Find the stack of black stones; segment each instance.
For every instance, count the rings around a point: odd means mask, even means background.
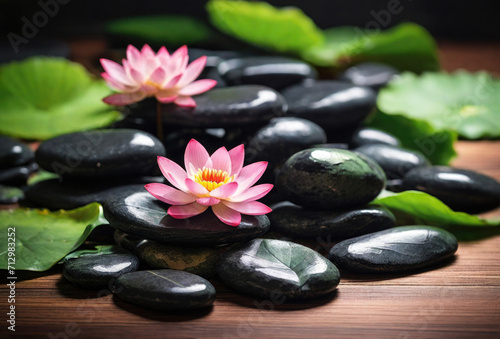
[[[395,227],[395,217],[390,211],[368,204],[385,188],[396,190],[417,189],[435,195],[457,211],[480,212],[500,206],[500,184],[492,179],[470,171],[431,166],[423,154],[401,148],[395,137],[381,131],[363,127],[362,122],[374,110],[378,90],[397,74],[396,70],[381,64],[360,64],[345,71],[338,80],[318,80],[316,71],[303,62],[280,57],[245,56],[234,52],[211,52],[191,49],[191,60],[200,54],[209,56],[204,76],[219,80],[217,88],[196,97],[196,109],[163,104],[164,141],[154,137],[156,108],[155,100],[147,100],[127,108],[126,117],[111,129],[64,135],[42,143],[36,154],[36,162],[45,170],[57,173],[60,179],[39,182],[26,190],[26,201],[32,205],[54,209],[71,209],[95,201],[103,204],[106,218],[115,230],[113,253],[70,259],[65,263],[64,274],[71,283],[84,288],[110,288],[123,300],[148,308],[165,311],[206,307],[215,300],[215,288],[207,279],[217,277],[236,291],[258,298],[292,300],[332,295],[340,281],[339,270],[382,273],[409,272],[435,265],[453,256],[458,246],[453,235],[439,228],[424,226]],[[168,205],[152,197],[142,186],[147,182],[162,182],[156,163],[157,155],[166,156],[182,165],[185,147],[191,138],[197,139],[211,152],[222,146],[229,149],[242,143],[246,144],[246,162],[269,161],[268,169],[261,182],[275,184],[275,189],[262,201],[273,205],[273,213],[260,216],[243,216],[241,225],[233,227],[223,224],[209,210],[193,218],[178,220],[167,215]],[[308,238],[327,245],[329,260],[313,249],[296,243]],[[10,166],[25,166],[32,159],[10,162]]]

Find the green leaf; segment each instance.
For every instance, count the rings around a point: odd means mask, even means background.
[[[9,260],[8,239],[15,238],[15,264],[9,263],[17,270],[45,271],[49,269],[69,253],[80,246],[95,227],[107,222],[102,216],[102,206],[96,202],[73,210],[52,212],[42,209],[25,209],[27,208],[0,211],[0,269],[8,269]]]
[[[453,145],[457,138],[456,132],[446,129],[436,129],[429,123],[425,121],[401,115],[391,115],[378,111],[368,123],[369,126],[380,129],[394,135],[400,140],[403,147],[412,150],[419,151],[429,159],[433,164],[442,165],[447,165],[456,155]]]
[[[190,17],[171,15],[159,15],[155,16],[147,16],[117,19],[106,24],[105,28],[106,32],[127,36],[143,39],[147,42],[179,46],[185,44],[196,44],[210,39],[213,33],[209,27],[203,23]]]
[[[0,66],[0,133],[20,138],[45,140],[66,133],[103,127],[120,118],[120,113],[116,111],[110,106],[102,102],[102,98],[110,94],[110,90],[102,80],[94,80],[88,72],[80,65],[64,59],[56,58],[35,57],[19,62],[14,62]]]
[[[461,136],[470,139],[500,137],[500,80],[494,78],[486,72],[470,73],[463,71],[459,71],[452,74],[442,73],[425,73],[420,76],[410,73],[405,73],[393,81],[385,88],[381,90],[377,104],[379,109],[387,114],[393,115],[397,114],[412,118],[420,119],[427,122],[437,129],[449,128],[454,130]]]
[[[299,52],[323,42],[323,34],[310,18],[305,15],[301,10],[295,7],[276,8],[265,2],[234,1],[220,0],[210,0],[206,6],[211,23],[221,31],[227,34],[256,46],[281,52]]]
[[[417,191],[406,191],[399,193],[393,193],[388,191],[384,191],[371,203],[386,207],[396,214],[398,222],[404,219],[404,224],[419,224],[443,227],[469,226],[480,227],[489,227],[500,226],[500,220],[483,219],[475,215],[471,215],[463,212],[455,212],[438,199],[426,193]]]
[[[314,46],[307,49],[303,49],[301,55],[305,60],[318,66],[340,68],[344,68],[362,62],[370,61],[388,64],[400,70],[406,70],[416,72],[440,69],[436,44],[429,32],[419,25],[411,23],[403,23],[385,31],[363,29],[358,27],[347,26],[332,28],[324,31],[325,41],[323,45]]]
[[[85,249],[72,252],[65,256],[59,263],[63,263],[71,259],[78,258],[86,256],[91,256],[107,254],[122,254],[122,253],[126,254],[130,252],[118,246],[114,245],[98,245],[94,247],[96,249]]]
[[[28,179],[27,184],[30,186],[42,181],[54,179],[59,179],[59,177],[57,174],[40,169]]]

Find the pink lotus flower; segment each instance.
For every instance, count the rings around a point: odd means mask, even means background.
[[[206,56],[202,56],[188,65],[187,46],[182,46],[171,55],[165,47],[161,47],[156,55],[149,45],[145,45],[140,51],[130,44],[127,49],[127,59],[123,59],[123,66],[113,61],[106,59],[99,59],[105,71],[101,74],[109,87],[121,93],[113,94],[102,100],[111,105],[126,105],[140,101],[147,97],[155,96],[160,103],[174,103],[180,106],[195,107],[197,103],[190,97],[211,90],[216,84],[216,80],[206,79],[194,81],[200,74],[206,65]]]
[[[169,208],[167,213],[173,217],[179,219],[188,218],[202,213],[210,206],[217,217],[223,222],[232,226],[238,226],[241,222],[241,214],[254,215],[261,215],[271,212],[271,208],[255,200],[264,196],[273,188],[273,184],[263,184],[251,187],[262,175],[267,167],[267,162],[259,162],[243,167],[244,155],[244,145],[237,146],[228,152],[223,146],[210,156],[206,150],[198,141],[191,139],[185,151],[185,170],[174,162],[164,157],[158,156],[158,162],[160,169],[167,180],[177,189],[163,184],[153,183],[145,185],[148,192],[161,201],[173,205]]]

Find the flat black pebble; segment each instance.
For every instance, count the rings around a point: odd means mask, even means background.
[[[287,116],[294,116],[310,120],[316,123],[325,129],[342,129],[356,125],[362,122],[375,107],[376,99],[376,92],[369,88],[356,86],[348,82],[332,81],[310,81],[287,88],[282,93],[288,104]]]
[[[367,207],[338,212],[332,211],[323,211],[306,209],[288,202],[284,202],[272,206],[273,211],[268,215],[271,222],[271,228],[287,236],[303,238],[319,238],[344,239],[386,229],[395,226],[395,217],[391,212],[383,208]]]
[[[239,292],[263,298],[274,298],[282,301],[323,296],[334,291],[340,280],[340,274],[337,268],[332,263],[315,251],[301,245],[292,242],[268,239],[255,239],[237,249],[226,252],[221,258],[218,270],[219,277],[227,284]]]
[[[298,118],[286,117],[281,118],[276,118],[260,129],[252,137],[249,142],[246,151],[246,155],[248,162],[263,161],[267,161],[275,165],[281,164],[283,162],[296,152],[308,148],[313,145],[326,142],[326,135],[323,129],[316,124],[308,120]]]
[[[121,247],[132,252],[135,252],[136,248],[142,243],[146,241],[145,239],[140,237],[127,234],[116,229],[113,235],[113,238],[116,244]]]
[[[258,237],[268,231],[270,226],[269,219],[264,215],[255,216],[243,215],[240,225],[236,227],[226,225],[217,218],[210,209],[199,215],[188,219],[176,219],[167,215],[168,205],[156,199],[147,192],[129,193],[118,194],[104,203],[104,215],[113,227],[125,233],[165,243],[188,245],[216,245],[249,240]]]
[[[0,136],[0,169],[4,169],[8,168],[15,167],[27,164],[34,160],[34,152],[25,144],[15,139],[8,137],[4,136]]]
[[[415,168],[408,173],[403,180],[403,188],[407,190],[417,190],[425,192],[438,198],[454,210],[470,213],[482,213],[500,206],[500,183],[493,178],[473,171],[461,169],[457,169],[444,166],[431,166],[427,167]]]
[[[85,256],[78,258],[68,260],[64,265],[63,273],[65,278],[75,285],[79,287],[91,289],[99,289],[110,288],[110,282],[124,274],[137,270],[139,266],[139,260],[134,254],[104,254],[102,255],[97,255]]]
[[[158,175],[157,156],[165,156],[165,149],[163,145],[157,138],[150,134],[139,130],[121,129],[119,130],[100,130],[67,134],[43,142],[36,152],[36,160],[42,169],[70,178],[113,178],[131,176]]]
[[[263,56],[248,57],[231,59],[221,62],[217,67],[218,72],[229,86],[251,84],[264,85],[279,90],[295,84],[307,79],[316,78],[317,74],[314,68],[307,64],[301,61],[283,57]]]
[[[377,162],[384,171],[388,179],[402,179],[411,170],[415,168],[430,165],[430,163],[425,156],[418,152],[404,149],[396,146],[384,144],[371,144],[367,145],[361,146],[353,150],[353,151],[361,153]]]
[[[113,292],[121,299],[127,302],[146,308],[161,311],[168,311],[189,310],[207,307],[211,305],[215,299],[216,295],[216,291],[212,284],[203,278],[191,273],[180,271],[166,270],[151,270],[134,272],[123,275],[116,280],[113,287]]]
[[[366,127],[361,127],[354,132],[349,143],[351,148],[354,148],[369,144],[386,144],[396,146],[400,146],[400,141],[393,135],[383,131],[377,129]]]
[[[402,226],[357,237],[342,241],[331,248],[329,255],[330,260],[338,266],[347,270],[359,272],[375,272],[388,273],[414,270],[433,265],[450,257],[456,252],[458,245],[456,238],[450,233],[440,228],[427,226]]]
[[[275,185],[285,199],[298,205],[315,209],[338,210],[361,206],[373,200],[385,186],[385,176],[382,169],[370,159],[346,150],[330,148],[315,148],[301,151],[289,158],[281,168]]]
[[[392,79],[399,74],[398,70],[388,65],[379,63],[368,62],[358,64],[347,69],[340,75],[339,80],[348,81],[358,86],[366,86],[377,90],[386,85]]]
[[[23,190],[19,189],[20,188],[15,187],[0,185],[0,204],[11,204],[15,203],[24,198],[24,194]]]
[[[30,164],[16,167],[12,167],[7,169],[0,170],[0,183],[7,185],[16,186],[22,186],[26,184],[27,180],[32,173],[38,169],[38,165],[35,163]]]

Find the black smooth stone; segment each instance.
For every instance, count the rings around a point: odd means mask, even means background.
[[[20,186],[25,185],[29,177],[34,171],[38,170],[38,166],[36,163],[32,163],[32,164],[0,170],[0,183],[2,184],[14,186]]]
[[[146,308],[161,311],[189,310],[194,309],[203,308],[211,305],[215,299],[216,295],[216,291],[212,284],[205,279],[194,274],[181,271],[163,269],[165,270],[151,270],[134,272],[123,275],[114,282],[113,291],[119,298],[127,302]]]
[[[317,73],[313,67],[304,62],[284,57],[264,56],[257,56],[253,57],[237,58],[221,62],[217,67],[218,72],[229,86],[250,84],[263,85],[279,90],[298,83],[306,79],[313,79],[317,78]]]
[[[23,165],[30,163],[34,160],[34,152],[25,144],[15,139],[8,137],[4,136],[0,136],[0,170]]]
[[[23,190],[19,189],[20,188],[15,187],[0,185],[0,204],[11,204],[15,203],[24,198],[24,194]]]
[[[328,211],[309,210],[288,202],[283,202],[272,206],[273,211],[268,216],[271,222],[271,228],[280,232],[285,235],[293,237],[308,238],[328,237],[332,239],[344,239],[386,229],[395,226],[395,217],[391,212],[383,208],[369,207],[359,208],[342,212]]]
[[[425,192],[436,197],[442,201],[455,211],[461,211],[469,213],[480,213],[485,212],[500,206],[500,183],[491,177],[469,170],[451,168],[444,166],[431,166],[427,167],[416,168],[407,173],[403,181],[403,188],[407,190],[417,190]]]
[[[326,148],[341,149],[348,150],[349,146],[348,144],[344,143],[325,143],[321,144],[316,144],[310,147],[311,148]]]
[[[226,225],[217,218],[210,209],[199,215],[188,219],[176,219],[167,215],[168,205],[156,199],[147,192],[139,192],[131,194],[119,194],[103,203],[105,217],[113,227],[128,234],[135,235],[160,242],[180,245],[216,245],[250,240],[264,234],[270,227],[269,219],[264,215],[255,216],[243,215],[240,225],[236,227]]]
[[[302,299],[326,295],[334,291],[340,280],[340,274],[337,268],[329,261],[314,250],[292,242],[269,239],[255,239],[238,248],[225,253],[221,258],[218,270],[219,277],[228,285],[239,292],[263,298],[276,298],[282,300]]]
[[[134,253],[137,248],[141,244],[146,241],[145,239],[140,237],[127,234],[118,230],[115,230],[113,237],[114,240],[116,244],[123,248],[132,252]]]
[[[333,81],[314,81],[295,85],[285,89],[282,93],[288,104],[287,116],[294,116],[310,120],[318,124],[325,129],[343,129],[361,123],[375,107],[377,93],[368,87],[361,87],[353,85],[347,82]]]
[[[207,57],[205,68],[214,68],[218,66],[222,62],[226,60],[231,59],[248,56],[246,54],[241,52],[228,50],[210,50],[195,48],[189,48],[188,52],[190,61],[193,61],[203,56]]]
[[[78,258],[68,260],[64,265],[63,275],[68,280],[75,285],[79,287],[91,289],[99,289],[110,288],[110,284],[117,278],[124,274],[137,270],[139,266],[139,259],[134,255],[130,253],[128,254],[109,254],[85,256]]]
[[[351,148],[356,148],[364,145],[371,144],[384,144],[396,146],[400,146],[400,141],[394,136],[390,134],[380,130],[373,128],[365,127],[361,127],[355,131],[349,143]]]
[[[265,126],[258,130],[254,136],[250,139],[246,152],[246,158],[248,162],[263,161],[267,161],[275,165],[281,164],[283,162],[296,152],[310,147],[315,144],[326,142],[326,135],[323,129],[315,123],[304,119],[288,117],[274,118]]]
[[[388,65],[379,63],[368,62],[358,64],[347,69],[340,75],[339,80],[348,81],[358,86],[366,86],[377,90],[386,85],[396,76],[400,73],[398,70]]]
[[[126,192],[130,194],[136,192],[146,192],[144,185],[153,182],[163,182],[163,177],[151,177],[141,178],[139,177],[127,183],[120,181],[74,182],[65,180],[61,182],[57,179],[42,181],[28,187],[25,193],[27,201],[39,207],[45,207],[53,210],[62,209],[72,209],[86,205],[92,202],[98,202],[102,204],[107,200],[121,193]]]
[[[198,246],[181,246],[164,244],[149,240],[144,240],[140,245],[135,248],[135,252],[141,262],[149,267],[157,269],[171,269],[189,272],[207,278],[211,277],[215,275],[217,266],[222,250],[216,247]]]
[[[165,156],[165,149],[163,145],[157,138],[150,134],[142,131],[129,129],[121,129],[119,130],[99,130],[66,134],[43,142],[36,152],[36,162],[45,170],[70,178],[113,178],[131,176],[158,175],[157,156]]]
[[[395,146],[383,144],[371,144],[359,147],[353,150],[354,151],[363,154],[377,162],[384,171],[388,179],[399,179],[404,178],[409,171],[415,168],[430,165],[429,160],[419,152],[411,151]]]
[[[357,237],[342,241],[331,248],[329,255],[330,260],[340,267],[351,271],[362,272],[397,272],[414,270],[430,266],[451,257],[456,252],[458,245],[456,238],[450,233],[442,229],[428,226],[402,226]]]
[[[301,151],[289,158],[282,167],[278,175],[276,186],[283,198],[296,204],[314,209],[339,210],[364,205],[374,199],[385,186],[385,176],[383,170],[373,161],[365,157],[346,150],[330,148],[315,148]]]

